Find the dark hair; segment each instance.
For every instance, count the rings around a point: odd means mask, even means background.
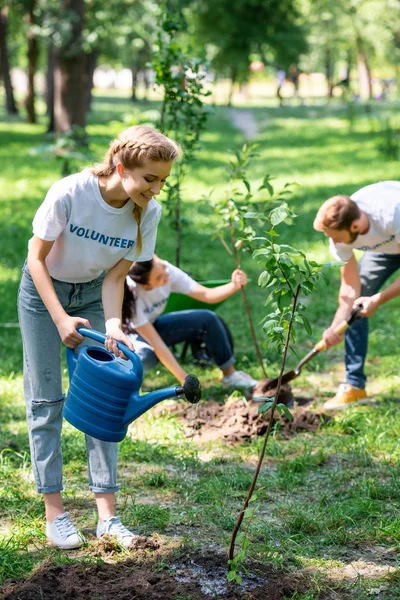
[[[132,324],[132,321],[136,314],[136,291],[128,286],[126,279],[125,278],[124,287],[124,295],[122,309],[122,327],[125,333],[133,333],[136,331]],[[128,272],[127,276],[137,284],[145,285],[148,283],[151,271],[153,267],[153,259],[141,262],[134,262]]]

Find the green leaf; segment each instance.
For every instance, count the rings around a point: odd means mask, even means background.
[[[307,334],[311,336],[312,334],[312,329],[310,324],[307,318],[302,314],[297,314],[294,320],[303,324],[305,329],[306,329]]]
[[[291,421],[293,420],[293,416],[286,405],[279,403],[278,405],[277,403],[277,408],[281,414],[284,413],[290,422]]]
[[[272,251],[271,248],[261,247],[253,252],[253,258],[255,258],[259,256],[270,256],[272,255]]]
[[[271,211],[269,217],[271,222],[273,226],[276,226],[281,223],[289,216],[289,212],[287,208],[283,205],[276,208]]]
[[[278,323],[280,322],[276,319],[270,319],[265,322],[263,326],[264,331],[267,331],[271,329],[276,326],[277,322]]]
[[[258,414],[265,414],[272,406],[274,402],[274,398],[268,398],[266,402],[258,408]],[[264,398],[258,398],[257,402],[258,401],[259,401]]]
[[[305,290],[306,291],[309,293],[310,293],[316,289],[315,285],[313,284],[309,281],[306,281],[301,284],[303,291]]]
[[[244,218],[251,219],[261,218],[263,217],[262,213],[247,211],[243,216]]]
[[[263,271],[260,275],[258,279],[258,285],[261,287],[265,287],[269,282],[271,278],[271,274],[267,271]]]
[[[280,247],[282,249],[286,250],[286,253],[290,254],[294,256],[305,256],[305,254],[299,250],[289,245],[285,244],[281,244]]]

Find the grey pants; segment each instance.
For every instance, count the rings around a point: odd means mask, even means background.
[[[64,401],[61,372],[61,355],[62,343],[57,329],[48,311],[38,293],[28,269],[25,264],[18,293],[18,310],[23,344],[24,362],[24,389],[32,465],[38,493],[46,493],[62,491],[62,455],[61,446],[62,412]],[[52,280],[57,296],[66,312],[71,316],[77,316],[88,319],[93,329],[105,332],[104,316],[101,299],[101,292],[104,275],[88,283],[74,284]],[[88,460],[89,488],[92,492],[111,493],[119,490],[116,483],[118,444],[101,441],[86,435],[86,447]],[[84,342],[94,344],[90,339]]]

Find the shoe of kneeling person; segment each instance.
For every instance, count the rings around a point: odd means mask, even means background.
[[[344,384],[340,384],[336,395],[331,399],[324,403],[323,408],[327,410],[339,410],[347,408],[354,405],[365,404],[368,402],[366,390],[355,387],[346,383]]]
[[[249,375],[240,371],[235,371],[231,374],[223,377],[222,382],[225,389],[235,390],[236,389],[247,389],[252,387],[258,382]]]
[[[250,387],[254,387],[258,382],[258,380],[256,380],[250,375],[242,371],[239,371],[240,374],[246,379],[247,379],[250,385]]]
[[[130,545],[133,539],[137,537],[121,523],[120,518],[116,516],[111,516],[101,521],[99,521],[97,527],[97,537],[100,538],[104,535],[107,534],[114,536],[119,543],[126,548]]]
[[[59,515],[51,522],[47,522],[46,527],[46,534],[48,539],[57,547],[63,549],[70,549],[79,548],[86,541],[84,537],[71,522],[69,518],[69,512],[62,513],[64,514]]]

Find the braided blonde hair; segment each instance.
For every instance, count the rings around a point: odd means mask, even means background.
[[[93,174],[99,177],[110,177],[114,172],[119,161],[125,169],[130,169],[143,166],[146,160],[157,162],[171,162],[178,158],[182,152],[178,144],[166,136],[150,127],[138,125],[130,127],[120,133],[118,137],[112,141],[102,163],[95,164],[91,171]],[[138,226],[137,243],[137,252],[140,253],[142,246],[142,237],[140,227],[143,209],[134,203],[133,216]]]

